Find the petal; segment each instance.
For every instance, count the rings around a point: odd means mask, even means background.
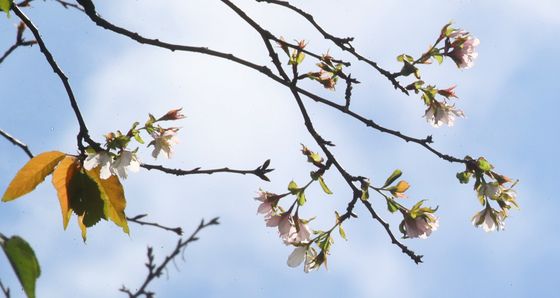
[[[296,247],[293,251],[289,256],[287,261],[287,265],[292,268],[297,267],[304,261],[306,253],[306,247]]]

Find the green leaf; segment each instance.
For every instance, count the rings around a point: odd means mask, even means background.
[[[481,158],[478,158],[477,163],[479,169],[485,172],[491,171],[494,167],[483,157],[479,157]]]
[[[326,194],[333,194],[332,192],[325,183],[323,178],[320,175],[318,179],[323,190]]]
[[[298,65],[302,63],[305,57],[305,54],[303,52],[299,52],[299,53],[296,60],[296,64]]]
[[[390,185],[395,181],[402,175],[402,171],[398,169],[396,169],[387,179],[385,183],[382,187],[383,188],[384,188]]]
[[[292,180],[289,184],[288,186],[288,190],[292,193],[290,194],[297,194],[299,190],[298,186],[296,182]]]
[[[339,233],[342,238],[347,241],[346,233],[345,232],[342,226],[342,225],[337,226],[339,227]]]
[[[470,178],[472,175],[472,173],[467,171],[463,171],[465,172],[460,172],[456,174],[457,179],[458,179],[461,184],[465,184],[469,183]]]
[[[440,54],[434,54],[433,56],[438,63],[441,64],[442,64],[443,60],[443,56]]]
[[[9,13],[13,0],[0,0],[0,10],[1,10],[8,14],[9,17]]]
[[[299,206],[303,206],[306,202],[306,199],[304,191],[301,191],[297,193],[297,202]]]
[[[393,200],[385,200],[387,201],[387,205],[388,211],[391,211],[389,212],[393,213],[399,210],[398,206],[397,206]]]
[[[144,144],[144,140],[141,137],[138,131],[134,130],[136,131],[133,131],[133,136],[135,140],[141,144]]]
[[[101,193],[98,186],[95,181],[91,179],[88,175],[82,172],[78,172],[72,177],[68,188],[70,208],[81,218],[81,221],[85,227],[90,227],[94,225],[102,219],[106,219],[104,208],[104,202],[101,196]]]
[[[37,278],[39,277],[41,272],[39,263],[33,250],[29,244],[23,239],[17,236],[14,236],[8,239],[4,239],[0,243],[26,294],[30,298],[35,298],[35,287]]]

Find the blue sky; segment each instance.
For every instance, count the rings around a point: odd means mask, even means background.
[[[456,156],[485,156],[502,173],[520,180],[517,190],[521,211],[512,211],[504,232],[486,233],[471,226],[470,217],[481,208],[470,185],[460,185],[454,176],[462,167],[445,162],[420,147],[371,130],[324,107],[306,101],[320,134],[337,144],[335,152],[348,171],[382,182],[393,169],[400,168],[412,186],[408,193],[412,199],[429,199],[429,204],[439,206],[440,228],[426,240],[403,240],[424,257],[425,264],[417,266],[391,244],[381,227],[358,208],[359,218],[345,224],[349,242],[336,238],[328,268],[306,275],[301,268],[291,269],[285,263],[291,249],[282,244],[274,230],[265,227],[253,198],[259,188],[282,193],[291,179],[304,183],[311,169],[299,152],[301,142],[316,150],[288,90],[259,74],[232,63],[195,54],[176,53],[137,44],[96,27],[80,12],[64,9],[54,3],[38,1],[27,12],[40,29],[50,50],[70,78],[92,135],[99,140],[106,131],[127,129],[132,122],[145,120],[147,113],[161,114],[172,108],[183,107],[187,118],[181,121],[180,142],[173,159],[154,161],[147,150],[141,151],[141,161],[182,168],[227,166],[252,169],[270,157],[275,170],[269,184],[252,177],[225,175],[176,177],[145,171],[132,175],[124,184],[128,202],[127,214],[150,213],[149,219],[191,231],[201,218],[221,217],[222,225],[203,232],[200,241],[187,249],[185,261],[169,268],[169,277],[154,282],[151,288],[161,297],[259,297],[310,296],[339,297],[490,297],[556,297],[560,242],[556,219],[560,205],[556,198],[559,136],[557,120],[559,85],[557,80],[560,22],[560,4],[552,0],[526,1],[341,1],[310,0],[293,2],[315,14],[317,21],[336,35],[356,37],[355,47],[388,69],[399,69],[394,56],[404,52],[418,56],[433,40],[443,24],[451,20],[480,39],[479,56],[472,69],[460,71],[449,62],[424,68],[424,79],[443,87],[457,83],[458,105],[468,115],[451,128],[431,128],[422,117],[424,109],[419,98],[400,94],[372,69],[355,62],[350,71],[364,83],[356,87],[352,107],[380,123],[418,137],[433,135],[437,149]],[[123,284],[133,288],[144,279],[145,246],[152,245],[160,258],[172,249],[177,238],[165,232],[132,225],[130,237],[123,234],[115,226],[104,221],[89,230],[87,244],[83,244],[74,220],[63,232],[57,197],[48,180],[34,192],[17,201],[0,205],[0,231],[7,235],[18,234],[28,239],[35,249],[44,270],[38,284],[39,297],[123,297],[117,290]],[[1,65],[0,127],[28,143],[34,153],[55,149],[75,154],[76,123],[64,90],[36,47],[19,49]],[[170,1],[164,6],[141,0],[98,3],[100,13],[109,20],[149,36],[177,43],[204,45],[262,63],[269,62],[258,36],[219,1]],[[274,33],[289,39],[307,39],[312,50],[350,59],[315,33],[303,20],[282,9],[246,0],[235,2]],[[319,216],[311,228],[324,229],[332,224],[334,210],[343,210],[351,194],[334,171],[324,177],[335,194],[326,198],[317,187],[310,192],[303,217]],[[5,189],[13,175],[28,160],[21,150],[0,139],[0,189]],[[17,18],[0,20],[0,48],[7,48],[13,40]],[[0,258],[0,278],[17,292],[17,283],[4,257]],[[396,232],[400,219],[381,210]],[[322,94],[341,98],[342,90],[332,94],[316,88]],[[383,210],[381,198],[372,198],[374,205]]]

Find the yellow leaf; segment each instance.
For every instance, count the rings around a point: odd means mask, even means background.
[[[79,227],[80,227],[82,237],[84,242],[86,241],[87,228],[83,222],[84,215],[82,214],[83,215],[78,215],[77,219]]]
[[[79,169],[79,165],[76,158],[72,156],[66,156],[58,165],[56,169],[54,170],[52,178],[52,182],[57,192],[61,208],[63,220],[63,225],[64,229],[66,229],[70,218],[72,213],[72,208],[70,207],[69,194],[68,187],[71,180],[74,175]]]
[[[404,193],[410,186],[407,181],[402,180],[401,182],[400,180],[396,186],[396,188],[395,192],[400,193]]]
[[[64,158],[65,154],[57,151],[52,151],[48,152],[45,152],[38,155],[33,158],[22,168],[18,172],[10,184],[2,197],[2,201],[7,202],[18,198],[34,190],[40,183],[44,181],[45,177],[52,173],[57,164]]]
[[[112,220],[116,224],[121,227],[125,233],[129,233],[129,229],[125,214],[126,202],[124,194],[124,190],[117,176],[112,175],[107,179],[100,179],[99,166],[89,171],[86,171],[87,175],[95,181],[98,186],[102,198],[105,202],[105,213],[106,217]]]

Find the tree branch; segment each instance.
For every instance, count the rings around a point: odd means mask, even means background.
[[[259,65],[230,54],[220,52],[203,47],[196,47],[184,45],[173,44],[161,41],[158,39],[150,39],[142,36],[135,32],[130,31],[112,24],[98,15],[91,0],[77,0],[81,5],[85,7],[85,12],[91,20],[99,26],[113,32],[130,38],[140,43],[175,51],[181,51],[199,53],[217,57],[225,59],[253,69],[265,75],[275,81],[285,86],[290,88],[291,83],[274,74],[269,68],[263,65]],[[466,163],[466,161],[440,152],[429,145],[433,142],[431,135],[424,139],[415,138],[403,134],[398,131],[393,130],[383,127],[372,120],[364,117],[350,110],[347,106],[337,104],[302,88],[295,86],[298,92],[315,101],[324,104],[340,111],[363,123],[367,126],[384,133],[390,134],[406,141],[416,143],[424,147],[441,158],[450,162]],[[275,41],[280,40],[268,32],[267,37]]]
[[[135,223],[141,225],[146,225],[151,226],[175,233],[180,236],[184,235],[183,234],[183,231],[181,227],[170,228],[170,227],[160,225],[158,223],[142,221],[141,219],[149,215],[147,214],[142,214],[132,217],[126,217],[127,221]]]
[[[58,76],[62,82],[69,99],[71,106],[78,121],[80,129],[77,138],[78,147],[82,153],[84,148],[81,140],[85,140],[90,145],[96,148],[100,146],[90,138],[88,130],[79,108],[73,91],[69,83],[68,78],[57,64],[52,55],[46,46],[37,28],[25,14],[21,11],[17,5],[12,4],[11,10],[19,17],[32,32],[39,46],[47,61],[53,70]]]
[[[407,246],[401,243],[394,235],[390,229],[390,225],[386,222],[378,215],[369,201],[360,200],[370,213],[373,219],[379,222],[383,226],[390,238],[392,243],[396,245],[401,248],[402,252],[409,256],[416,264],[422,263],[422,255],[417,255],[414,251],[410,250]]]
[[[174,260],[187,246],[189,244],[199,239],[197,236],[200,231],[210,226],[219,224],[218,218],[215,218],[206,223],[202,220],[196,230],[186,239],[179,239],[173,251],[165,257],[164,261],[159,265],[155,265],[154,258],[153,249],[148,246],[147,252],[148,262],[145,264],[148,269],[148,273],[144,281],[137,291],[134,293],[123,285],[120,291],[128,295],[129,298],[135,298],[143,295],[147,298],[154,297],[154,293],[147,290],[148,285],[155,279],[160,277],[170,261]]]
[[[269,169],[270,160],[267,160],[260,166],[253,170],[243,170],[231,169],[227,167],[220,168],[214,169],[208,169],[204,170],[199,167],[195,168],[191,170],[173,169],[158,165],[144,164],[140,166],[148,170],[156,170],[171,174],[178,176],[190,175],[197,174],[203,174],[226,173],[232,173],[245,175],[248,174],[254,175],[266,181],[270,181],[266,174],[274,170],[275,169]]]
[[[346,38],[342,38],[336,37],[325,31],[314,19],[312,15],[292,5],[288,1],[268,0],[255,0],[258,2],[264,2],[281,6],[285,7],[295,12],[303,17],[311,24],[322,34],[324,38],[330,40],[341,49],[350,53],[359,60],[364,62],[370,65],[389,80],[393,84],[394,88],[399,90],[404,93],[408,95],[409,93],[395,78],[390,72],[380,67],[379,67],[377,63],[363,56],[357,52],[351,44],[354,38],[350,37]]]
[[[5,298],[9,298],[11,297],[10,293],[10,289],[9,288],[4,286],[1,280],[0,281],[0,288],[5,297]]]
[[[285,82],[290,82],[290,90],[299,108],[307,130],[326,155],[329,161],[332,162],[348,185],[352,190],[353,196],[347,207],[346,213],[342,214],[338,219],[338,222],[341,223],[354,216],[353,210],[357,201],[362,196],[362,191],[356,187],[353,182],[359,180],[359,177],[355,177],[348,173],[338,161],[334,155],[327,147],[327,143],[318,133],[314,127],[311,119],[300,96],[299,92],[296,86],[297,82],[297,65],[293,65],[294,78],[291,81],[283,68],[277,54],[272,46],[270,42],[269,33],[259,25],[243,11],[229,0],[220,0],[233,10],[244,20],[256,30],[261,36],[265,44],[273,63]],[[389,225],[378,216],[371,207],[372,216],[380,223],[384,226],[386,231],[394,244],[401,248],[402,251],[413,259],[418,264],[421,260],[421,256],[417,256],[407,247],[396,239],[389,227]]]
[[[29,158],[33,158],[33,155],[29,149],[29,147],[25,144],[9,134],[1,129],[0,130],[0,134],[14,145],[20,148],[26,153]]]

